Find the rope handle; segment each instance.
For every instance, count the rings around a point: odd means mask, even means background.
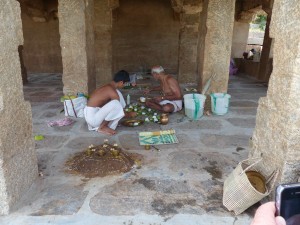
[[[72,108],[75,116],[77,119],[77,113],[76,113],[74,105],[72,100],[68,94],[68,97],[71,102]],[[68,114],[69,116],[69,113]]]
[[[64,105],[66,109],[67,110],[65,110],[68,116],[70,116],[69,113],[68,108],[66,102],[67,101],[64,101]]]
[[[274,170],[268,179],[267,178],[266,184],[269,183],[273,178],[273,181],[271,185],[270,186],[270,190],[267,192],[269,193],[273,190],[275,183],[277,179],[279,173],[279,169],[275,170]]]
[[[254,160],[258,159],[259,160],[255,162],[250,165],[243,170],[240,174],[241,175],[246,172],[250,169],[257,164],[262,161],[262,158],[261,157],[257,157],[257,158],[246,159],[240,162],[239,164],[241,165],[241,164],[246,162],[247,161]]]

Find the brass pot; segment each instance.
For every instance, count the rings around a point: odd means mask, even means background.
[[[161,114],[160,118],[160,122],[162,125],[166,125],[169,121],[168,114],[166,113],[162,113],[164,114]]]

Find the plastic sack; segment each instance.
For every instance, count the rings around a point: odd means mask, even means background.
[[[84,97],[78,97],[78,98],[66,100],[64,102],[64,106],[65,116],[78,117],[84,117],[84,109],[87,104],[87,99]]]

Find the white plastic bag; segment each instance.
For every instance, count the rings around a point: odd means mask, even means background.
[[[84,97],[78,97],[78,98],[67,100],[64,101],[64,106],[65,116],[78,117],[84,117],[84,109],[87,104],[87,99]]]

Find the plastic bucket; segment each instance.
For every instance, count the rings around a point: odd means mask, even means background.
[[[223,115],[227,113],[228,111],[229,105],[229,101],[231,97],[229,94],[223,93],[214,93],[210,94],[211,98],[211,109],[213,114],[218,115]]]
[[[201,94],[185,94],[184,97],[185,115],[191,119],[195,120],[199,120],[203,115],[204,104],[205,102],[206,96]]]

